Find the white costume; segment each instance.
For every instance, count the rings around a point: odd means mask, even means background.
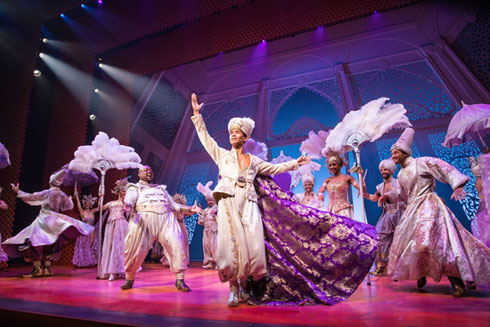
[[[318,209],[322,209],[323,207],[323,202],[319,200],[317,195],[313,191],[312,194],[308,196],[305,191],[304,193],[299,193],[294,195],[294,200],[299,203],[306,206],[312,207]],[[309,174],[305,174],[302,178],[303,184],[310,182],[314,185],[315,181],[313,175]]]
[[[275,175],[298,168],[298,164],[296,160],[285,163],[274,165],[248,153],[251,162],[248,167],[240,170],[236,149],[227,150],[218,146],[216,142],[208,133],[201,115],[193,115],[192,119],[201,142],[208,153],[219,168],[219,181],[213,192],[218,208],[217,219],[218,223],[217,260],[219,277],[222,282],[237,280],[245,284],[249,276],[256,280],[268,275],[266,264],[264,241],[264,234],[260,211],[257,202],[257,195],[253,185],[256,174],[264,174]],[[253,121],[247,118],[235,118],[230,121],[229,128],[239,127],[247,136],[251,135],[253,128]]]
[[[158,240],[169,255],[170,267],[171,271],[176,274],[177,279],[183,279],[187,263],[185,252],[184,235],[172,211],[178,211],[182,207],[174,201],[167,191],[165,185],[151,184],[140,180],[137,184],[128,184],[124,202],[132,207],[136,211],[129,222],[128,231],[125,242],[126,246],[124,253],[124,264],[127,280],[133,280],[136,272],[143,262],[154,240]]]

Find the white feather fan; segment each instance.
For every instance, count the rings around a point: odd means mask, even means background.
[[[342,154],[353,149],[347,145],[348,138],[355,133],[361,134],[364,137],[362,143],[368,141],[372,142],[378,139],[385,133],[392,129],[410,127],[411,125],[408,118],[405,114],[406,110],[402,104],[396,104],[386,103],[390,99],[382,96],[381,98],[371,101],[364,105],[358,110],[349,112],[339,124],[331,131],[326,140],[322,153],[325,157],[329,157],[332,153]]]
[[[300,149],[301,152],[312,157],[314,159],[320,159],[322,156],[322,151],[325,146],[325,142],[331,131],[326,131],[320,130],[317,135],[314,131],[310,131],[308,135],[308,139],[304,140],[301,144]]]
[[[100,131],[93,141],[91,145],[80,146],[75,152],[75,158],[69,163],[69,169],[89,174],[94,167],[94,163],[101,160],[105,160],[110,162],[114,168],[120,169],[141,168],[141,159],[132,147],[121,145],[117,139],[113,138],[109,139],[108,135]]]

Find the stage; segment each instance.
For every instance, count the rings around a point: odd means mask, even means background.
[[[481,287],[476,291],[469,291],[465,298],[453,298],[450,293],[450,286],[447,280],[437,284],[430,281],[423,290],[417,290],[415,282],[395,282],[387,277],[372,277],[372,286],[367,286],[365,282],[346,302],[333,306],[276,307],[241,304],[236,308],[227,307],[226,302],[228,295],[227,285],[220,283],[215,270],[203,270],[198,262],[193,262],[186,274],[186,281],[192,290],[189,294],[178,292],[174,286],[174,276],[168,269],[158,264],[145,264],[142,272],[138,273],[133,290],[120,291],[121,279],[111,282],[95,279],[95,268],[76,269],[71,267],[54,266],[55,276],[35,279],[24,279],[18,276],[31,270],[27,265],[15,265],[0,273],[0,312],[3,317],[12,317],[11,321],[22,324],[22,320],[32,322],[36,321],[53,325],[68,323],[72,326],[124,324],[128,325],[209,326],[229,325],[234,326],[305,325],[318,326],[428,326],[442,323],[446,326],[490,326],[490,287]]]

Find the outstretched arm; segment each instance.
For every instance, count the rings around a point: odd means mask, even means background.
[[[215,163],[218,163],[223,154],[225,150],[218,146],[217,142],[210,136],[206,128],[204,121],[200,112],[204,103],[198,104],[197,100],[197,96],[193,93],[191,98],[193,110],[193,114],[194,114],[191,118],[195,127],[200,141],[203,146],[211,157]]]

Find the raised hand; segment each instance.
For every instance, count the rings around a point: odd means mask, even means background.
[[[193,110],[193,114],[195,115],[199,115],[202,108],[204,104],[202,103],[199,104],[197,99],[197,95],[194,93],[192,93],[191,98],[191,102]]]
[[[15,184],[11,183],[11,187],[14,192],[17,193],[18,193],[19,189],[19,183]]]
[[[306,164],[311,163],[311,157],[304,154],[302,154],[297,160],[299,166]]]
[[[197,205],[197,201],[196,200],[194,204],[190,209],[190,211],[194,213],[202,214],[203,213],[203,209],[201,208]]]
[[[452,195],[451,194],[451,199],[458,201],[459,201],[463,200],[466,196],[468,194],[464,191],[463,187],[458,187],[460,188],[455,189]]]

